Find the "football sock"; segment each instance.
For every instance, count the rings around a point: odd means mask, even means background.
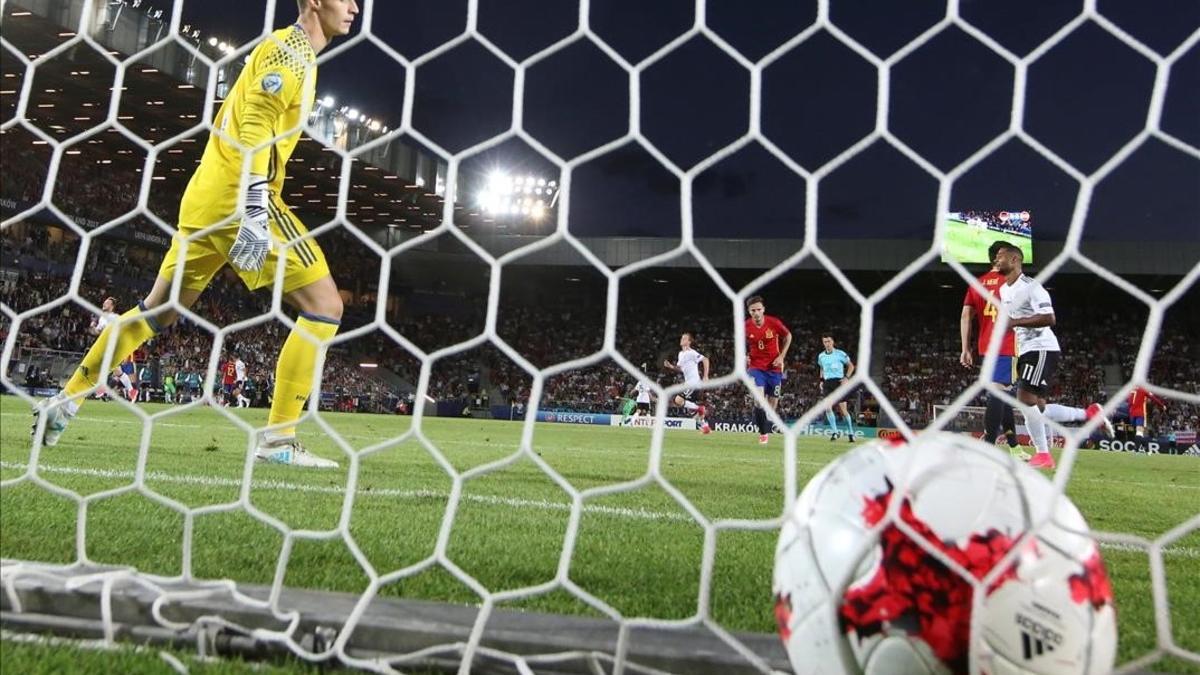
[[[760,435],[765,435],[769,433],[769,419],[766,410],[762,408],[756,408],[755,413],[756,421]]]
[[[1031,406],[1023,405],[1021,406],[1032,441],[1035,445],[1038,453],[1045,453],[1049,452],[1049,447],[1044,416],[1037,406]]]
[[[143,306],[140,302],[137,307],[132,308],[122,314],[121,319],[132,317],[138,318],[118,326],[118,322],[111,322],[106,326],[87,352],[64,388],[63,393],[69,397],[74,397],[105,381],[105,373],[101,372],[102,362],[110,340],[115,340],[112,357],[112,364],[120,363],[159,331],[158,322],[152,317],[143,315]],[[67,405],[67,412],[73,415],[79,406],[74,402]]]
[[[313,343],[309,337],[324,343],[333,338],[339,327],[339,321],[302,312],[281,349],[275,373],[275,388],[268,420],[269,425],[292,422],[299,418],[302,408],[312,389],[314,373],[319,352],[323,347]],[[290,436],[295,434],[295,427],[287,427],[271,432],[277,436]]]
[[[849,435],[853,435],[854,431],[854,427],[851,415],[847,414],[844,418],[846,422],[847,427]]]
[[[694,412],[698,410],[699,406],[695,402],[684,400],[684,408],[689,412]]]
[[[1045,416],[1049,419],[1059,423],[1084,422],[1087,418],[1085,409],[1065,406],[1057,404],[1048,404],[1045,409]]]
[[[835,415],[832,411],[827,411],[826,416],[827,422],[831,429],[833,433],[838,433],[838,428]]]
[[[1013,407],[1009,405],[1005,404],[1003,409],[1002,426],[1010,448],[1014,448],[1018,446],[1018,438],[1016,432],[1015,416]]]
[[[1005,403],[994,395],[989,393],[987,396],[984,418],[984,440],[990,443],[994,442],[996,432],[1003,424],[1004,409]]]

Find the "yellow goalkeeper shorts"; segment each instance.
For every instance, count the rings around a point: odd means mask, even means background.
[[[278,245],[269,254],[262,270],[253,271],[235,270],[250,291],[273,285],[281,254],[286,258],[282,292],[288,293],[308,285],[331,273],[322,250],[315,239],[310,238],[297,242],[283,252]],[[183,262],[182,288],[201,292],[207,287],[215,274],[228,263],[228,253],[236,239],[241,218],[235,217],[224,224],[186,243],[186,256]],[[230,216],[230,212],[224,208],[217,208],[197,195],[186,194],[181,204],[179,229],[160,267],[159,276],[173,279],[186,238]],[[269,227],[277,242],[294,242],[308,233],[307,228],[275,194],[271,194],[268,203]]]

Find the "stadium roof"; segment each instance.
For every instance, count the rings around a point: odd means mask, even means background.
[[[80,44],[46,62],[36,59],[75,35],[52,21],[11,4],[6,9],[3,36],[37,64],[25,121],[56,139],[68,139],[102,123],[106,119],[116,69],[89,45]],[[184,82],[146,63],[143,58],[127,67],[117,119],[128,131],[156,145],[195,128],[194,132],[172,142],[156,161],[153,190],[172,194],[176,203],[201,155],[208,131],[196,126],[202,122],[204,90],[196,85]],[[347,216],[364,228],[388,225],[416,230],[433,228],[440,222],[444,200],[414,180],[354,159]],[[299,210],[333,217],[336,210],[342,157],[305,134],[289,163],[285,200]],[[63,161],[86,161],[104,168],[94,174],[100,182],[122,176],[140,182],[146,154],[115,127],[108,126],[101,132],[72,145]],[[23,65],[5,49],[0,65],[3,84],[0,108],[6,121],[14,115],[25,75]],[[20,126],[5,132],[5,151],[26,152],[47,144]],[[457,219],[467,229],[484,222],[482,214],[464,209]],[[187,52],[172,42],[161,48],[177,59],[187,59]],[[111,55],[122,60],[126,55],[110,50]],[[196,61],[194,68],[204,69],[203,62]],[[222,99],[214,99],[214,114]]]

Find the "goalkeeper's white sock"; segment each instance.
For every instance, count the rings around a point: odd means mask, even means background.
[[[1049,445],[1044,414],[1035,406],[1021,405],[1021,410],[1025,418],[1026,425],[1032,440],[1039,454],[1049,452]]]
[[[1045,409],[1044,413],[1045,417],[1056,422],[1061,423],[1081,422],[1086,421],[1087,417],[1085,410],[1081,408],[1070,407],[1057,404],[1048,404]]]
[[[684,400],[684,407],[686,411],[693,412],[699,408],[698,404],[694,403],[695,402]]]

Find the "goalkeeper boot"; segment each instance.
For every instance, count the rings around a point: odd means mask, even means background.
[[[52,447],[56,445],[61,435],[65,430],[70,419],[77,410],[77,404],[69,400],[61,393],[44,400],[33,408],[34,421],[31,430],[31,436],[36,438],[39,417],[44,414],[46,418],[45,429],[41,440],[44,446]]]
[[[279,437],[263,437],[255,451],[256,460],[269,463],[282,464],[316,468],[338,468],[338,463],[309,453],[298,441],[294,436],[283,436]]]
[[[1101,428],[1108,438],[1113,438],[1115,435],[1115,430],[1113,425],[1109,419],[1104,414],[1102,406],[1097,403],[1093,403],[1085,409],[1086,419],[1090,420],[1097,416],[1101,418],[1102,423]]]

